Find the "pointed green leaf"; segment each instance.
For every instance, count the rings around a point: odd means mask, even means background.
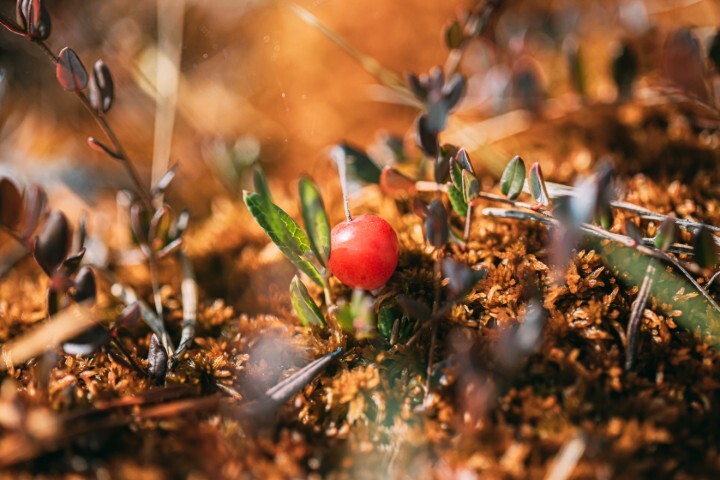
[[[313,182],[306,177],[301,177],[299,184],[299,192],[301,200],[302,212],[304,223],[307,231],[311,246],[321,264],[325,267],[329,258],[330,250],[330,225],[322,199],[317,188]]]
[[[313,325],[324,325],[325,321],[320,309],[310,295],[307,289],[296,275],[290,285],[290,289],[291,301],[297,315],[301,322],[304,326]]]
[[[271,239],[294,265],[309,276],[317,285],[323,285],[323,279],[316,266],[309,262],[306,258],[306,253],[311,251],[307,237],[294,220],[267,198],[255,193],[245,192],[244,201],[254,218]]]
[[[701,268],[708,268],[716,264],[718,259],[717,248],[715,241],[714,236],[710,230],[703,226],[696,232],[693,242],[695,257],[695,261]]]
[[[461,191],[453,185],[450,185],[447,192],[452,206],[455,211],[459,216],[464,217],[467,215],[468,206]]]
[[[537,204],[544,206],[549,206],[549,197],[540,165],[537,162],[532,165],[530,171],[529,181],[530,185],[530,189]]]
[[[461,168],[469,171],[474,174],[475,174],[474,168],[473,168],[466,150],[462,147],[457,153],[455,159]]]
[[[258,169],[254,171],[253,181],[256,193],[267,199],[271,201],[272,197],[264,174],[262,170]]]
[[[462,168],[460,164],[454,159],[450,159],[450,175],[453,185],[457,190],[462,191]]]
[[[462,171],[462,185],[463,197],[466,203],[469,204],[478,197],[480,190],[480,185],[478,180],[474,174],[464,168]]]
[[[501,193],[505,195],[510,199],[516,199],[522,191],[526,175],[526,168],[521,156],[515,156],[508,163],[502,175],[500,182]]]

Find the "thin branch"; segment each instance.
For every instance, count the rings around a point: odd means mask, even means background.
[[[135,187],[145,208],[149,211],[153,211],[152,204],[152,199],[146,188],[144,188],[140,176],[133,163],[128,156],[118,138],[104,116],[100,115],[93,107],[85,93],[81,91],[76,92],[79,99],[111,142],[114,150],[119,156],[118,160],[122,164]]]

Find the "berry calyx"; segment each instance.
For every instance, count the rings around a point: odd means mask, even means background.
[[[388,222],[377,216],[370,214],[365,214],[343,222],[335,226],[331,232],[331,251],[329,261],[330,271],[343,283],[351,287],[367,290],[375,290],[385,285],[394,272],[398,264],[399,244],[397,235]]]

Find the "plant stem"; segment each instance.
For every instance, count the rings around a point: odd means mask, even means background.
[[[121,162],[132,181],[142,202],[148,211],[152,211],[152,199],[146,188],[143,187],[140,177],[133,164],[125,152],[118,138],[103,116],[98,113],[92,106],[84,91],[76,91],[75,93],[112,143],[115,151],[118,153]],[[0,15],[0,25],[4,27],[11,32],[22,36],[38,46],[41,50],[53,63],[57,64],[59,59],[43,40],[30,38],[21,28],[5,16]]]
[[[348,191],[347,182],[347,176],[346,155],[344,154],[336,156],[336,160],[338,171],[342,192],[344,204],[345,215],[348,222],[352,221],[352,219],[349,207]]]
[[[150,212],[153,210],[152,199],[146,188],[143,187],[139,174],[134,165],[130,160],[121,143],[104,116],[100,115],[92,106],[88,98],[84,92],[80,91],[76,93],[82,103],[111,142],[115,151],[118,155],[118,159],[125,169],[139,195],[144,207]]]
[[[429,398],[433,368],[433,362],[436,345],[437,335],[439,324],[439,320],[436,316],[439,307],[440,299],[440,286],[441,282],[440,259],[440,253],[437,249],[433,271],[434,297],[432,311],[433,316],[432,323],[432,327],[430,343],[428,353],[428,362],[427,366],[426,379],[424,403],[427,407],[427,402]]]
[[[151,279],[151,284],[153,292],[153,297],[155,309],[160,322],[164,324],[163,314],[163,310],[162,301],[159,289],[159,285],[157,267],[157,260],[154,254],[151,254],[148,259],[149,266]]]

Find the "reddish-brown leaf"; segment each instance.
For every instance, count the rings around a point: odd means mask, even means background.
[[[59,53],[56,69],[56,76],[58,81],[65,90],[78,92],[84,89],[88,83],[88,77],[87,72],[80,59],[74,51],[67,46]]]
[[[0,178],[0,225],[9,229],[14,229],[18,224],[22,217],[23,205],[21,193],[13,182],[6,178]]]

